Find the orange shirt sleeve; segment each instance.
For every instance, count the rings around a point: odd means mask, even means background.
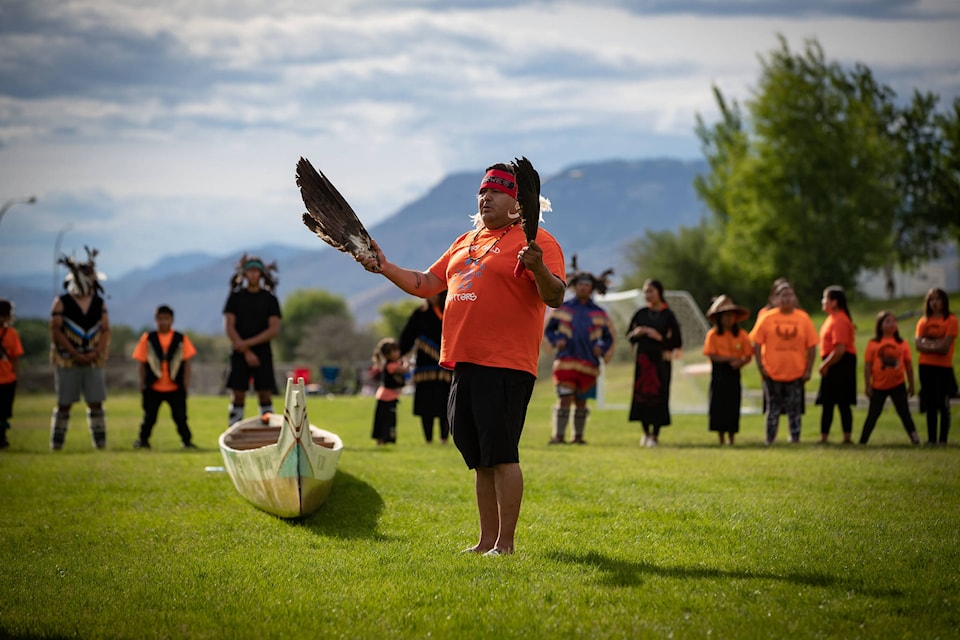
[[[147,363],[148,347],[148,333],[144,332],[141,336],[133,352],[132,358],[138,362]]]

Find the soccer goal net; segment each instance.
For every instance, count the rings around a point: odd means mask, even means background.
[[[710,363],[701,353],[706,334],[710,326],[704,315],[689,292],[681,290],[665,290],[664,295],[665,302],[677,317],[681,329],[682,349],[674,354],[671,388],[670,409],[676,413],[707,413],[710,370]],[[641,288],[593,296],[596,303],[605,309],[613,322],[616,339],[616,350],[612,362],[604,367],[604,373],[598,378],[597,395],[597,408],[611,409],[628,408],[632,399],[633,376],[633,351],[625,333],[634,314],[639,308],[647,306]]]

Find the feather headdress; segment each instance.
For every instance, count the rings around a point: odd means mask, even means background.
[[[302,198],[307,210],[302,216],[303,223],[319,237],[334,248],[355,257],[373,257],[379,263],[377,251],[373,247],[372,239],[351,207],[326,176],[314,169],[308,160],[301,157],[297,165],[296,183],[300,188]]]
[[[230,281],[230,285],[231,291],[238,291],[244,288],[244,282],[246,269],[251,266],[259,268],[262,274],[261,283],[261,287],[268,292],[274,292],[278,283],[277,273],[278,269],[276,261],[266,264],[258,257],[254,255],[249,255],[245,252],[241,257],[236,266],[235,271]]]
[[[593,285],[593,291],[601,295],[605,295],[610,284],[610,277],[614,274],[614,269],[610,268],[606,270],[597,276],[590,272],[579,270],[577,255],[573,254],[571,262],[572,271],[567,273],[567,283],[568,288],[573,288],[578,281],[587,280]]]
[[[96,270],[95,259],[99,252],[96,248],[84,247],[87,254],[87,262],[80,262],[72,256],[62,255],[58,260],[58,264],[65,266],[68,271],[63,282],[63,287],[72,294],[79,297],[84,297],[93,293],[100,293],[104,291],[100,281],[106,281],[106,275]]]

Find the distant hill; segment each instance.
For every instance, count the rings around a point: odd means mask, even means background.
[[[349,257],[326,246],[318,238],[316,250],[277,245],[235,250],[226,255],[196,253],[172,254],[148,268],[138,269],[106,283],[111,321],[139,328],[152,324],[154,308],[163,302],[175,308],[177,328],[213,334],[222,332],[222,307],[237,259],[245,249],[279,265],[279,296],[304,288],[320,288],[346,298],[357,321],[363,325],[377,319],[380,304],[403,299],[407,296],[381,277],[366,273]],[[542,193],[552,201],[553,212],[545,214],[544,226],[559,240],[568,262],[575,253],[582,268],[598,272],[611,267],[621,276],[630,269],[624,257],[624,246],[649,230],[670,230],[699,223],[704,210],[692,186],[694,176],[707,170],[704,162],[667,159],[599,162],[573,166],[551,176],[543,176]],[[469,217],[476,211],[475,195],[482,169],[448,176],[420,198],[369,229],[392,263],[424,270],[459,235],[471,229]],[[47,317],[51,303],[51,283],[36,276],[8,279],[0,275],[0,289],[16,301],[19,317]]]

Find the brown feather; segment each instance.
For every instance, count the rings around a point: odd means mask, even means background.
[[[537,233],[540,214],[540,180],[539,175],[529,160],[525,156],[512,162],[518,186],[517,200],[520,205],[522,224],[527,242],[535,240]]]
[[[306,158],[301,157],[297,165],[296,183],[300,188],[302,198],[307,210],[302,217],[304,223],[310,230],[327,243],[340,251],[359,258],[370,257],[379,260],[371,238],[354,211],[332,183],[320,172],[315,169]]]

